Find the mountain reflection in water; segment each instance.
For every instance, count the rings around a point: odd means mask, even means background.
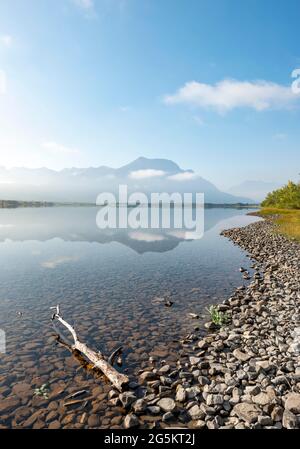
[[[117,242],[130,248],[140,254],[147,252],[164,252],[172,250],[184,241],[190,240],[189,235],[186,229],[177,229],[173,227],[166,229],[99,229],[96,223],[96,217],[99,207],[54,207],[52,208],[22,208],[10,210],[0,209],[0,241],[10,240],[15,242],[30,241],[38,241],[43,242],[58,238],[66,242],[95,242],[102,244]],[[204,229],[206,233],[223,221],[239,215],[244,215],[246,211],[233,208],[207,208],[205,212]]]

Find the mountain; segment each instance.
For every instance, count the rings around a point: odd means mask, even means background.
[[[268,182],[260,181],[249,180],[240,184],[229,189],[228,192],[231,194],[241,196],[245,196],[255,201],[260,202],[264,200],[268,193],[283,186],[279,183]]]
[[[145,170],[150,169],[154,170],[163,171],[169,174],[173,174],[180,173],[184,172],[176,163],[170,160],[166,159],[148,159],[144,157],[140,157],[132,162],[118,169],[117,168],[117,173],[121,175],[123,174],[127,175],[129,173],[140,170]]]
[[[99,193],[106,192],[117,194],[119,184],[127,184],[129,194],[133,192],[142,192],[148,194],[155,192],[204,193],[206,203],[247,203],[252,201],[246,196],[242,195],[238,196],[220,191],[211,183],[198,175],[191,169],[185,170],[179,167],[175,162],[165,159],[149,159],[141,157],[132,162],[117,169],[105,166],[84,168],[68,168],[58,171],[42,168],[38,169],[22,168],[6,169],[0,166],[0,198],[4,200],[9,199],[28,201],[46,201],[95,202]]]

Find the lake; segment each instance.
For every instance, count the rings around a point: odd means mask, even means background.
[[[224,229],[246,225],[259,219],[247,215],[245,210],[214,208],[205,210],[205,233],[201,240],[187,240],[184,231],[165,232],[142,230],[99,230],[96,225],[97,207],[57,207],[38,209],[0,209],[0,327],[6,336],[6,354],[0,354],[0,424],[9,427],[47,427],[49,423],[59,420],[62,427],[81,427],[85,425],[84,410],[99,415],[101,427],[118,427],[121,421],[122,411],[119,407],[111,407],[106,400],[110,387],[101,377],[86,369],[64,348],[55,342],[50,307],[59,303],[64,318],[74,325],[81,340],[108,355],[121,344],[124,348],[124,362],[121,369],[134,379],[139,370],[149,365],[149,356],[163,358],[171,364],[176,362],[181,347],[180,340],[204,322],[191,319],[189,312],[207,316],[206,308],[225,299],[244,281],[238,269],[242,266],[249,268],[250,261],[244,252],[219,234]],[[67,409],[61,404],[64,397],[79,389],[87,389],[89,396],[88,403]],[[34,389],[49,383],[49,399],[33,395]],[[169,308],[156,298],[167,297],[175,304]],[[40,409],[43,417],[29,418]],[[3,407],[5,397],[10,399]]]

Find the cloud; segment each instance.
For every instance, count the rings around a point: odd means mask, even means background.
[[[149,242],[156,242],[165,240],[165,238],[163,235],[159,234],[148,233],[146,232],[135,231],[129,233],[129,238],[130,238],[137,241]]]
[[[7,34],[8,35],[1,35],[0,38],[0,43],[4,46],[8,48],[12,46],[13,40],[12,36]]]
[[[75,262],[79,260],[79,257],[75,257],[61,256],[63,257],[59,257],[46,261],[42,262],[41,265],[44,268],[53,269],[62,264],[64,264],[70,262]]]
[[[4,70],[0,70],[0,95],[2,95],[6,94],[7,88],[7,81],[6,74]]]
[[[129,178],[138,180],[143,179],[158,177],[161,177],[165,175],[167,173],[161,170],[149,169],[144,169],[146,170],[141,170],[133,171],[129,174]]]
[[[0,229],[3,228],[11,228],[16,226],[13,224],[1,224],[0,222]]]
[[[192,180],[196,179],[199,176],[192,172],[182,172],[184,173],[180,173],[173,175],[169,176],[168,179],[174,181],[178,181],[180,182]]]
[[[196,123],[200,126],[204,126],[205,123],[204,123],[203,119],[199,116],[194,116],[193,118],[195,123]]]
[[[121,112],[127,112],[131,111],[132,108],[130,106],[126,106],[126,105],[124,106],[120,106],[119,109]]]
[[[74,5],[83,12],[85,17],[88,18],[96,18],[97,16],[95,9],[95,0],[71,0]]]
[[[287,138],[287,134],[283,133],[279,133],[277,134],[276,134],[272,137],[276,140],[285,140]]]
[[[77,149],[68,147],[64,145],[51,141],[47,142],[42,143],[42,147],[47,150],[57,154],[65,154],[70,155],[74,154],[78,154],[81,152]]]
[[[166,95],[163,99],[165,103],[170,105],[179,104],[184,104],[202,108],[209,108],[217,110],[217,112],[222,113],[238,108],[250,108],[259,111],[271,109],[282,109],[289,108],[294,104],[296,99],[290,87],[266,81],[241,81],[226,79],[213,85],[192,81],[187,83],[172,95]]]
[[[95,9],[94,8],[94,0],[72,0],[73,3],[80,8],[87,11]]]

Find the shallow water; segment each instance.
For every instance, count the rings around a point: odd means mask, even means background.
[[[74,324],[81,340],[107,354],[120,345],[124,345],[124,365],[121,369],[134,378],[138,370],[148,365],[149,355],[159,356],[174,364],[181,347],[178,340],[194,329],[196,322],[187,315],[192,312],[202,315],[208,305],[220,302],[231,294],[235,287],[243,283],[239,266],[249,267],[249,260],[244,252],[219,235],[223,229],[246,225],[258,219],[247,215],[245,210],[215,208],[205,210],[205,234],[201,240],[185,240],[185,232],[133,231],[100,231],[96,225],[96,208],[0,209],[0,327],[6,333],[6,354],[0,354],[0,424],[11,427],[30,426],[26,416],[37,410],[45,410],[45,416],[35,421],[34,426],[47,427],[54,416],[65,426],[79,425],[84,412],[79,406],[67,411],[61,404],[62,399],[76,389],[87,388],[91,398],[86,411],[95,411],[101,419],[98,425],[102,427],[119,426],[118,417],[123,412],[116,407],[110,409],[105,398],[110,385],[83,369],[68,351],[54,342],[50,307],[59,303],[65,319]],[[49,382],[50,399],[44,399],[33,395],[34,388]],[[153,299],[168,296],[175,304],[169,309]],[[7,397],[16,399],[11,408],[1,410],[1,403]],[[19,388],[15,386],[19,383],[27,385]],[[53,413],[47,421],[47,414]]]

